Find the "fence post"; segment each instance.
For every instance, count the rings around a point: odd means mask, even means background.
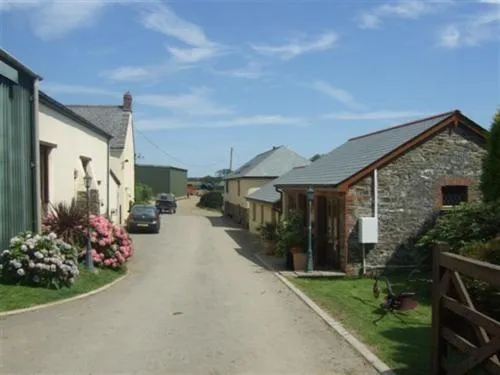
[[[433,279],[432,296],[432,322],[431,339],[432,341],[431,346],[432,354],[431,375],[441,375],[445,374],[442,364],[442,360],[445,353],[445,342],[441,334],[442,315],[441,310],[441,294],[440,283],[442,275],[441,265],[440,262],[441,254],[447,247],[443,244],[437,243],[433,249],[432,264],[432,275]]]

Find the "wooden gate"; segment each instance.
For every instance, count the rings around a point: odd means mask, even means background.
[[[500,364],[497,355],[500,351],[500,322],[476,310],[472,300],[465,286],[462,275],[488,283],[495,287],[500,287],[500,266],[467,258],[447,252],[447,247],[441,245],[434,251],[433,268],[432,326],[432,375],[463,375],[480,366],[490,374],[500,374]],[[451,325],[450,313],[459,317],[462,323],[470,325],[474,334],[474,340],[452,330]],[[450,347],[462,354],[458,361],[450,361],[451,355]]]

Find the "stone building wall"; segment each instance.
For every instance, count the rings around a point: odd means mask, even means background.
[[[468,185],[469,202],[480,199],[479,182],[483,157],[486,153],[484,140],[467,128],[451,126],[420,145],[407,152],[394,161],[378,170],[378,188],[379,244],[365,246],[367,265],[410,265],[416,263],[412,253],[415,238],[426,224],[432,221],[441,208],[441,187],[448,185]],[[358,218],[364,216],[373,216],[373,174],[356,183],[349,190],[347,197],[348,261],[351,273],[356,273],[361,265],[362,256],[361,247],[358,241]]]

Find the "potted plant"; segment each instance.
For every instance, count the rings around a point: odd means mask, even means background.
[[[259,227],[258,230],[266,246],[266,254],[270,255],[274,255],[276,251],[277,231],[277,223],[268,222]]]
[[[307,259],[305,251],[305,238],[303,224],[303,216],[297,212],[292,212],[287,219],[282,222],[278,231],[278,239],[277,248],[281,251],[289,252],[293,260],[293,270],[304,270]]]

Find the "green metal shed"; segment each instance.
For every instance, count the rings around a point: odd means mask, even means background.
[[[167,193],[171,193],[178,197],[186,196],[187,186],[187,170],[171,166],[147,165],[142,165],[136,164],[135,169],[135,175],[136,183],[141,183],[147,185],[152,188],[154,194]]]
[[[41,78],[4,50],[0,49],[0,250],[8,247],[10,238],[22,231],[30,230],[37,231],[40,227],[40,213],[38,192],[38,150],[37,127],[38,83]]]

